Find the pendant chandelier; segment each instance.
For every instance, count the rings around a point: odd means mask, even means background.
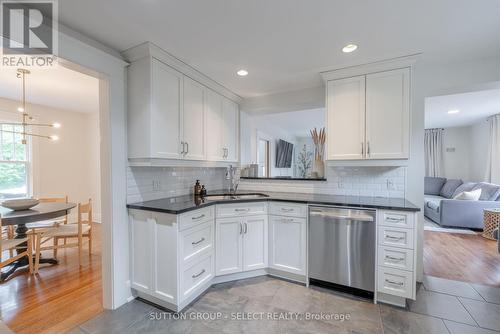
[[[26,75],[32,73],[26,69],[17,69],[17,78],[22,79],[22,106],[18,107],[18,111],[22,113],[22,123],[0,123],[4,125],[20,126],[22,127],[21,131],[15,131],[15,128],[11,131],[0,128],[0,131],[8,133],[19,134],[22,136],[22,144],[27,144],[27,137],[38,137],[51,140],[57,140],[60,138],[56,135],[43,135],[37,134],[32,132],[32,127],[42,127],[59,128],[61,127],[60,123],[45,124],[41,123],[30,123],[30,121],[33,121],[33,117],[29,115],[27,111],[26,102]]]

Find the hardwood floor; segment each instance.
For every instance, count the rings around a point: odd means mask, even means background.
[[[496,241],[488,240],[478,235],[457,234],[431,231],[425,231],[424,256],[424,274],[454,280],[483,284],[500,287],[500,255],[497,251]]]
[[[60,263],[56,265],[42,265],[38,276],[32,276],[22,269],[14,276],[0,285],[0,317],[15,333],[64,333],[102,312],[101,251],[101,224],[94,224],[93,252],[91,258],[82,255],[82,268],[78,264],[77,249],[60,249],[58,256]],[[51,251],[43,253],[48,257],[52,255]],[[83,252],[87,250],[86,243]]]

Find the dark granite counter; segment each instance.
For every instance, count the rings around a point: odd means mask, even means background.
[[[257,192],[269,196],[264,198],[240,199],[209,200],[191,195],[160,199],[136,203],[127,205],[127,208],[167,213],[174,214],[178,214],[217,204],[221,204],[264,201],[281,201],[315,205],[345,206],[359,208],[384,209],[416,212],[421,210],[406,199],[398,198],[367,197],[363,196],[345,196],[321,194],[287,193],[277,192]],[[218,195],[228,193],[220,191],[218,192],[210,192],[209,195]],[[238,195],[258,193],[256,192],[238,192]]]

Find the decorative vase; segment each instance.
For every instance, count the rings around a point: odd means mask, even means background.
[[[324,161],[322,160],[315,160],[313,170],[313,174],[317,175],[317,178],[324,178]]]

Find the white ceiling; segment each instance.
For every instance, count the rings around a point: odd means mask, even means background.
[[[467,93],[449,95],[427,98],[425,101],[425,128],[441,128],[463,126],[467,126],[485,119],[489,116],[500,113],[500,89],[487,90]],[[448,110],[457,109],[461,112],[454,114],[448,114]]]
[[[316,127],[318,130],[325,126],[325,108],[321,108],[317,109],[303,110],[301,111],[285,112],[269,114],[258,116],[253,116],[262,120],[269,124],[273,124],[281,129],[285,132],[289,133],[291,137],[310,137],[310,130]]]
[[[66,68],[60,65],[52,69],[31,69],[31,74],[27,75],[26,80],[26,98],[29,103],[33,103],[64,110],[89,113],[98,112],[99,108],[99,94],[98,79]],[[22,97],[22,80],[16,77],[16,68],[11,68],[3,67],[0,72],[0,97],[21,101]]]
[[[318,73],[324,70],[422,52],[424,61],[450,61],[462,59],[493,57],[500,54],[500,19],[500,0],[430,0],[408,1],[387,0],[367,1],[329,0],[173,0],[169,1],[153,0],[60,0],[60,22],[117,50],[121,51],[146,41],[151,41],[243,97],[248,97],[318,86],[321,82]],[[360,46],[353,54],[343,54],[340,50],[344,45],[353,42]],[[246,78],[237,77],[235,73],[240,68],[246,68],[250,73]]]

